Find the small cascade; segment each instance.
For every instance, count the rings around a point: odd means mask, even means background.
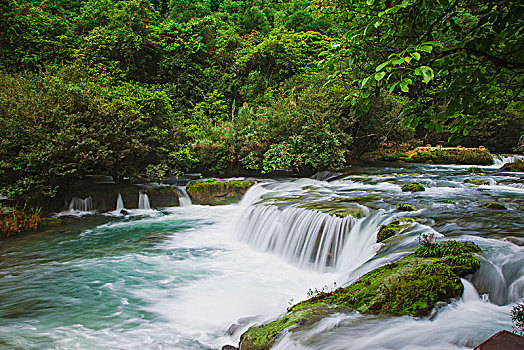
[[[149,198],[147,194],[142,192],[139,193],[138,209],[151,209]]]
[[[69,211],[80,211],[84,212],[91,211],[94,209],[92,197],[83,198],[73,197],[70,202],[68,207]]]
[[[125,209],[123,200],[121,195],[119,192],[117,199],[116,207],[115,211],[119,212],[120,211],[124,209]]]
[[[177,186],[175,188],[180,196],[179,197],[179,203],[180,207],[187,207],[192,206],[192,202],[191,199],[188,194],[185,186]]]
[[[508,156],[496,155],[493,160],[494,164],[494,166],[500,167],[508,163],[512,163],[518,160],[524,160],[524,156],[522,155],[510,155]]]
[[[480,296],[475,287],[472,283],[465,279],[461,278],[462,283],[464,287],[464,290],[462,298],[463,302],[479,301],[481,300]]]
[[[258,201],[260,200],[261,196],[269,191],[269,190],[264,187],[265,183],[260,183],[254,185],[250,187],[246,193],[244,195],[239,203],[239,206],[247,208],[248,207],[254,204]]]
[[[489,295],[489,300],[498,305],[503,305],[506,303],[507,295],[507,286],[505,278],[501,268],[489,261],[481,257],[481,261],[480,268],[477,273],[474,274],[472,282],[476,287],[479,293]]]
[[[293,207],[289,207],[280,211],[276,206],[254,205],[246,210],[240,220],[238,228],[241,239],[260,249],[278,254],[301,266],[312,266],[317,269],[323,270],[327,267],[335,266],[340,253],[344,245],[345,238],[356,220],[351,217],[340,218],[316,211]]]

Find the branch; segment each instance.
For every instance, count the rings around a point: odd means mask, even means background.
[[[487,60],[492,62],[495,66],[508,69],[509,70],[514,71],[518,74],[523,74],[522,70],[524,70],[524,63],[514,62],[510,62],[500,58],[491,55],[471,48],[458,48],[454,49],[448,50],[442,52],[435,55],[434,60],[440,59],[447,56],[462,52],[473,55],[482,57]],[[521,70],[521,72],[517,72],[515,71]]]

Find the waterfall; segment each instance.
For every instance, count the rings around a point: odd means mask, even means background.
[[[117,199],[116,207],[115,211],[119,211],[123,209],[125,209],[123,200],[121,195],[119,192]]]
[[[494,166],[500,167],[508,163],[512,163],[518,160],[524,160],[524,156],[522,155],[507,155],[509,156],[496,155],[493,160],[494,162]]]
[[[192,203],[191,199],[188,194],[185,186],[183,186],[177,187],[179,186],[175,187],[175,188],[180,196],[179,197],[179,203],[180,207],[188,207],[192,205]]]
[[[238,228],[242,240],[260,249],[276,253],[301,266],[312,266],[317,269],[324,269],[331,266],[335,266],[340,253],[343,247],[345,238],[356,220],[351,217],[342,218],[311,210],[293,207],[289,207],[281,211],[275,206],[255,205],[246,209],[240,220]]]
[[[147,194],[142,192],[139,193],[138,209],[151,209],[149,198]]]
[[[84,198],[84,199],[76,197],[73,197],[70,202],[68,207],[69,211],[76,211],[74,210],[81,211],[89,211],[93,210],[93,202],[91,197]]]

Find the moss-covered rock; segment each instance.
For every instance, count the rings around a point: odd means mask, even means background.
[[[478,186],[483,185],[489,185],[490,181],[487,179],[483,179],[475,178],[473,179],[468,179],[464,180],[464,183],[466,183]]]
[[[346,217],[351,216],[358,219],[364,217],[368,215],[368,210],[364,207],[358,203],[369,199],[362,197],[358,197],[360,198],[334,200],[318,201],[312,202],[302,203],[296,206],[298,208],[303,208],[305,209],[319,211],[329,215],[336,216],[342,218]]]
[[[190,182],[187,187],[186,190],[191,199],[193,204],[214,205],[225,205],[239,202],[245,193],[255,182],[251,181],[223,180],[206,180],[202,181],[198,181]]]
[[[503,204],[495,202],[485,202],[487,203],[483,203],[481,207],[484,208],[498,210],[505,210],[508,208]]]
[[[406,228],[410,226],[415,220],[409,217],[403,217],[393,221],[389,224],[381,226],[377,235],[377,242],[381,242],[399,233]]]
[[[491,165],[493,162],[493,156],[487,149],[473,148],[462,148],[459,147],[455,148],[431,149],[425,150],[422,148],[417,149],[407,160],[409,162],[436,164],[463,164],[486,165]]]
[[[179,194],[175,187],[169,186],[160,186],[144,190],[143,192],[148,195],[151,207],[155,208],[164,207],[168,207],[179,206]]]
[[[415,207],[409,204],[405,203],[399,203],[396,205],[396,209],[400,211],[405,211],[409,212],[417,210],[416,209]]]
[[[466,170],[467,173],[476,174],[484,174],[483,170],[477,167],[471,167]]]
[[[401,188],[402,191],[405,192],[416,192],[425,191],[425,187],[424,186],[420,184],[415,182],[415,183],[408,184],[404,184]]]
[[[463,164],[486,165],[491,165],[493,162],[493,157],[489,150],[482,148],[444,147],[428,147],[420,147],[404,152],[398,152],[394,151],[384,154],[377,155],[376,159],[384,161],[399,161],[416,163],[439,164]]]
[[[516,161],[511,163],[507,163],[503,165],[500,169],[501,171],[514,172],[524,172],[524,161],[520,160],[518,160]]]
[[[286,315],[270,323],[250,328],[241,336],[241,350],[252,349],[261,350],[270,349],[284,332],[295,332],[312,326],[323,318],[331,314],[351,310],[356,310],[362,313],[384,314],[398,316],[406,315],[420,317],[428,315],[438,302],[448,302],[454,298],[459,298],[463,293],[463,286],[460,278],[477,271],[480,265],[479,259],[472,255],[472,251],[477,252],[481,249],[472,242],[443,243],[444,247],[439,250],[440,253],[447,252],[442,256],[421,257],[414,253],[401,260],[378,268],[366,274],[349,286],[330,292],[322,292],[317,295],[290,308]]]

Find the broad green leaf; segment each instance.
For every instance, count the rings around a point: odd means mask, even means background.
[[[434,73],[432,68],[428,66],[421,66],[420,69],[422,73],[423,78],[423,82],[427,84],[430,81],[434,78]]]
[[[368,83],[371,77],[371,76],[368,77],[362,80],[361,84],[361,88],[364,88],[368,86]]]
[[[405,81],[401,81],[400,83],[401,91],[405,92],[409,92],[409,87],[407,82]]]
[[[411,62],[412,58],[413,57],[406,56],[405,58],[404,56],[404,61],[409,64]]]
[[[424,52],[431,53],[433,48],[432,46],[428,45],[423,45],[419,47],[419,50]]]
[[[414,52],[410,54],[411,56],[412,57],[418,61],[419,59],[420,61],[421,56],[418,52]]]
[[[379,72],[381,73],[376,73],[374,76],[375,80],[379,81],[383,79],[386,73],[387,72]]]
[[[366,1],[367,5],[371,6],[372,4],[373,6],[374,0],[368,0]]]
[[[376,72],[379,72],[380,71],[389,64],[389,61],[385,62],[376,67]]]

